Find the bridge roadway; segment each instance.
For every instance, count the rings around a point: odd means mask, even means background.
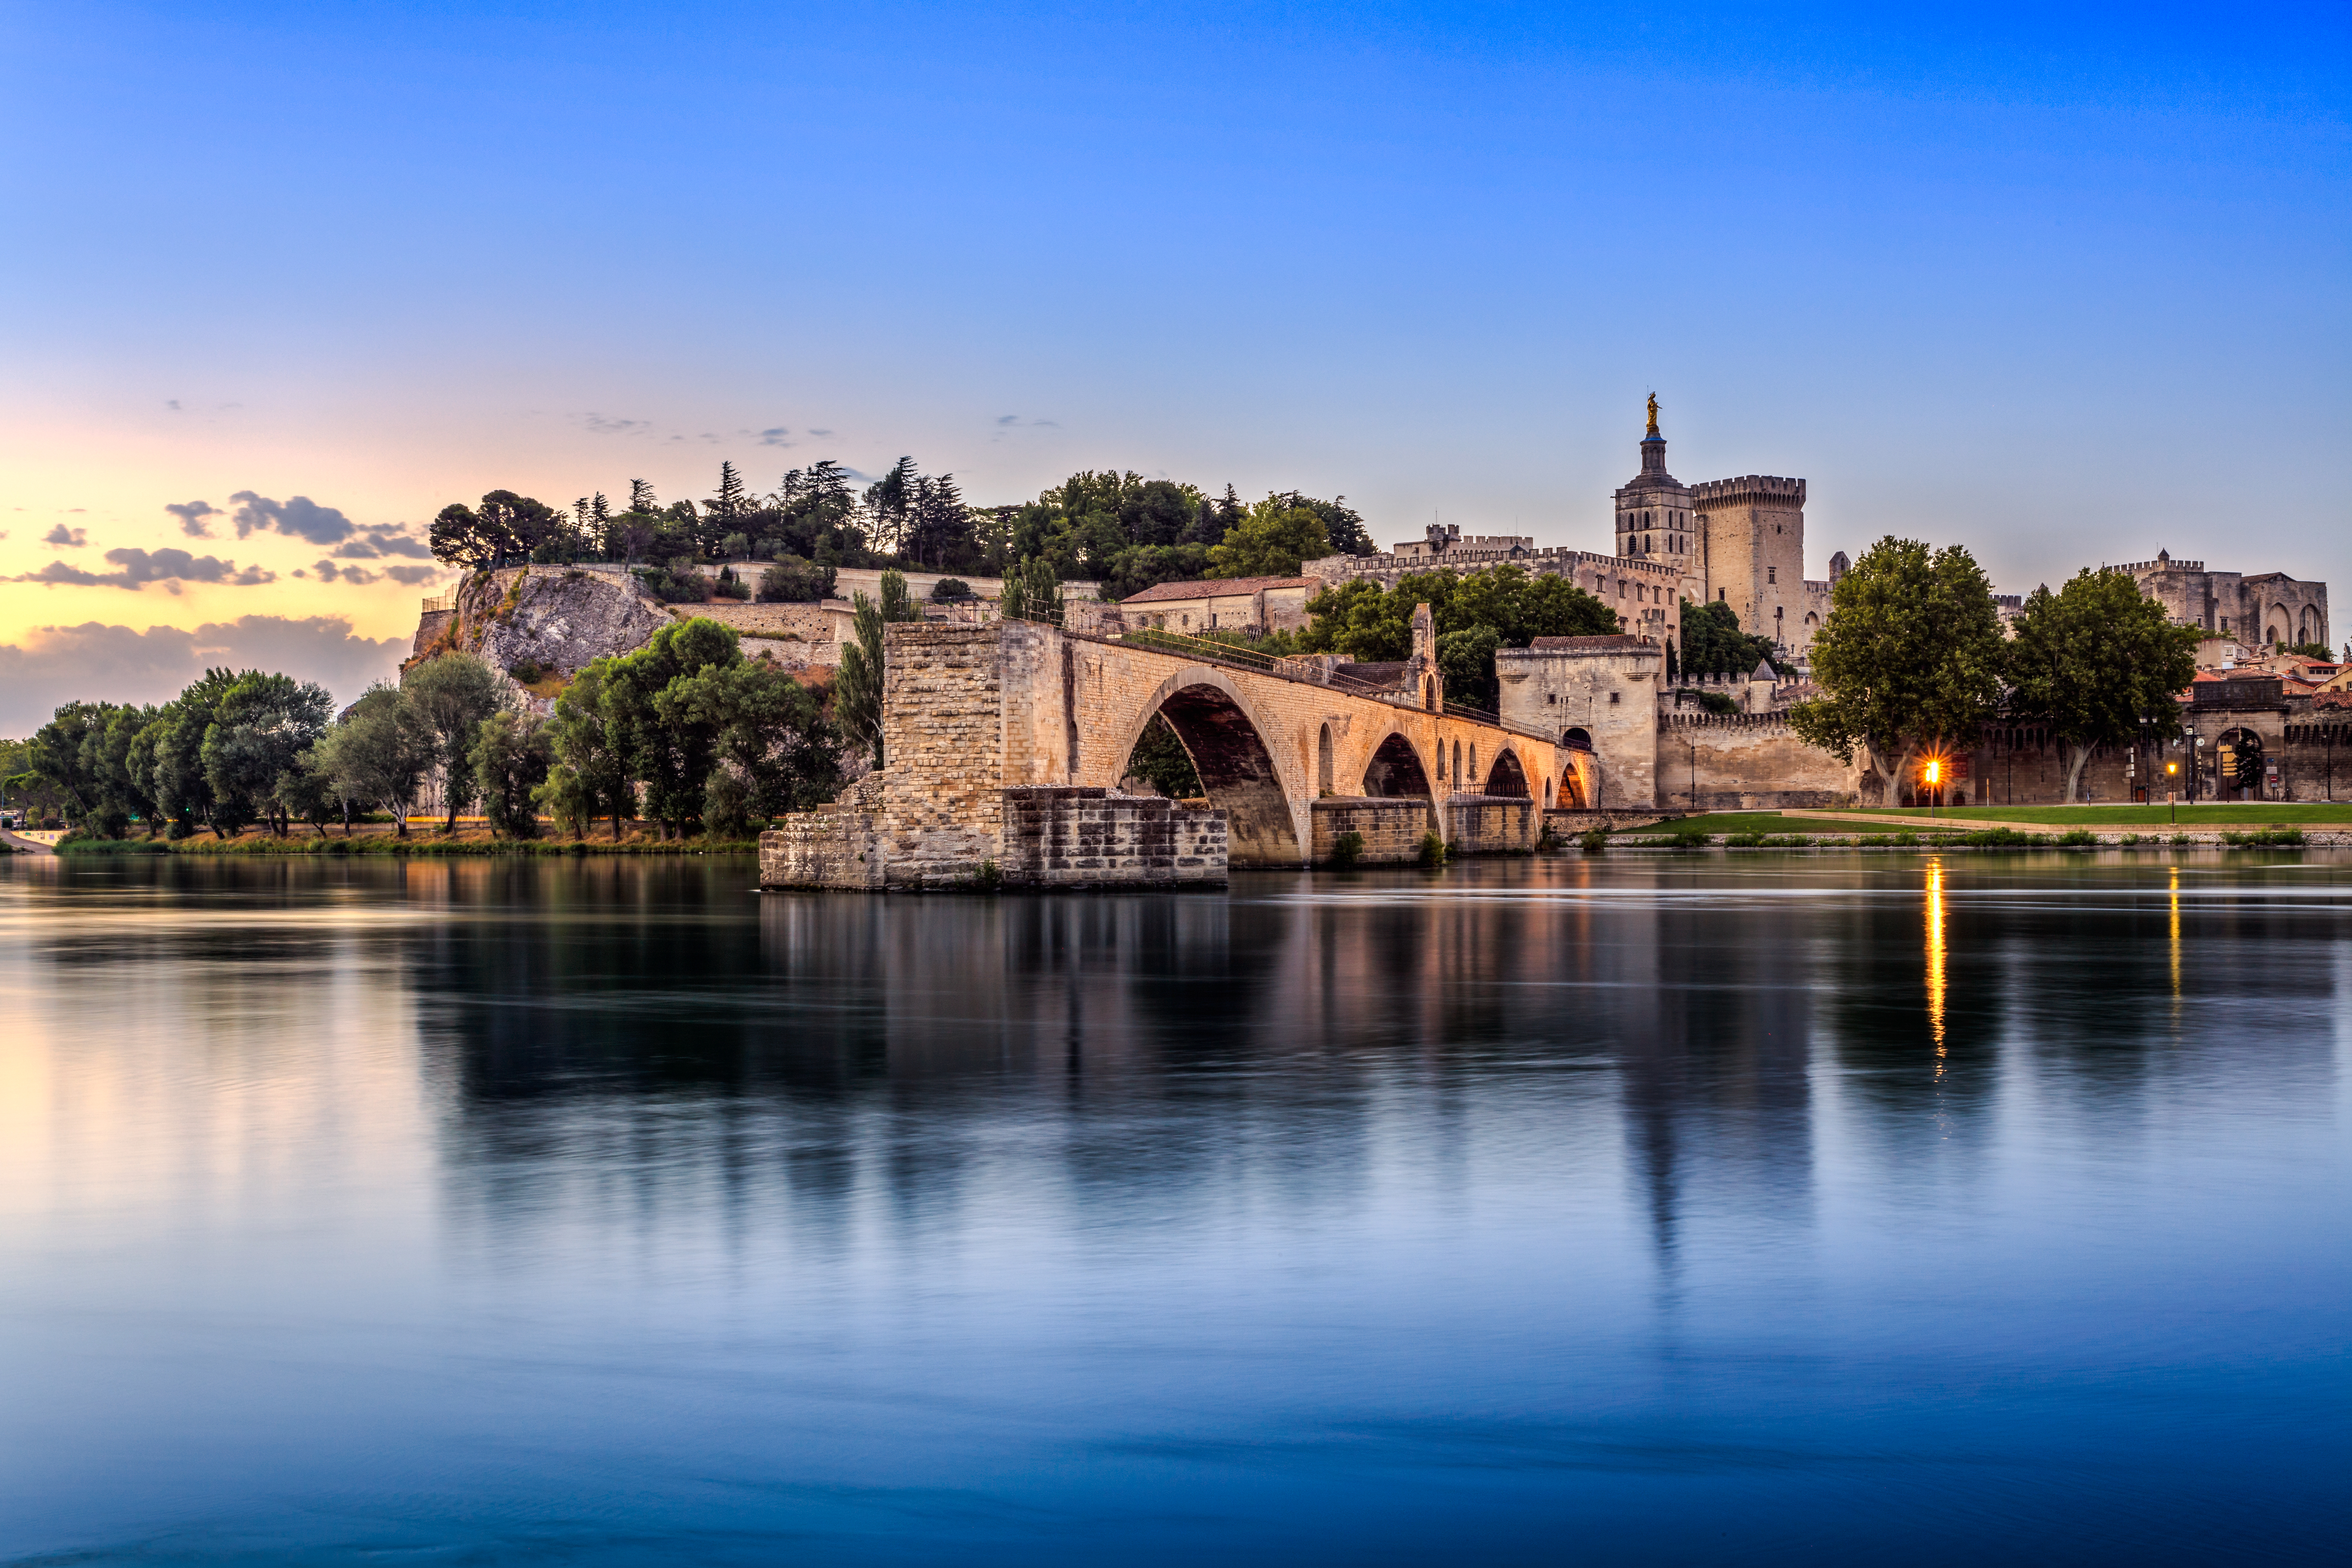
[[[1444,710],[1427,655],[1408,664],[1405,686],[1427,706],[1384,700],[1297,668],[1260,668],[1245,651],[1156,635],[1133,640],[1022,622],[972,627],[892,626],[886,658],[885,753],[919,768],[921,760],[889,741],[895,730],[912,742],[940,704],[946,664],[992,665],[1003,739],[993,773],[997,787],[1063,784],[1117,788],[1138,740],[1155,713],[1164,715],[1189,753],[1211,804],[1228,813],[1230,861],[1235,865],[1303,865],[1314,858],[1314,803],[1337,798],[1420,799],[1435,808],[1461,796],[1556,800],[1562,774],[1590,763],[1550,738],[1507,728],[1494,719]],[[1448,837],[1453,814],[1433,808],[1429,826]]]

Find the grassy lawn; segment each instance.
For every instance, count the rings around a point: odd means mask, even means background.
[[[2069,806],[1977,806],[1939,808],[1936,819],[2038,822],[2074,826],[2168,826],[2171,820],[2166,805],[2114,804]],[[2352,803],[2181,804],[2177,820],[2183,829],[2269,824],[2281,825],[2352,824]],[[1870,808],[1873,814],[1927,819],[1925,808]]]
[[[1759,833],[1776,835],[1798,834],[1850,833],[1889,835],[1906,830],[1891,825],[1862,822],[1847,825],[1819,819],[1786,816],[1775,812],[1716,813],[1664,822],[1654,827],[1622,830],[1625,837],[1696,832],[1716,835]],[[1923,822],[1919,828],[1908,830],[1921,833],[1959,831],[1958,827],[1929,826]]]

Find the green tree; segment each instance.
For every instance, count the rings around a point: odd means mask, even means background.
[[[1892,802],[1912,757],[1969,746],[2001,698],[2009,654],[1989,584],[1970,554],[1958,544],[1933,551],[1926,543],[1887,536],[1865,552],[1833,589],[1831,612],[1811,647],[1814,678],[1825,695],[1790,710],[1790,725],[1801,738],[1848,762],[1860,747],[1880,782],[1883,797]]]
[[[835,796],[840,783],[840,745],[814,694],[772,664],[740,658],[731,663],[714,663],[672,680],[656,702],[663,721],[676,729],[693,728],[711,736],[716,763],[705,784],[703,814],[707,830],[718,837],[739,837],[753,820],[813,808]]]
[[[323,734],[333,713],[332,699],[323,688],[280,674],[248,672],[239,677],[218,699],[199,751],[214,800],[215,826],[262,820],[281,838],[288,833],[288,796],[299,800],[299,780],[287,776],[304,772],[303,755]]]
[[[1270,496],[1252,507],[1209,552],[1211,578],[1288,577],[1298,574],[1303,561],[1334,553],[1323,517],[1313,507],[1295,503],[1297,497]]]
[[[555,763],[536,796],[537,803],[571,827],[575,837],[584,837],[594,816],[610,812],[613,837],[619,841],[623,817],[631,813],[635,791],[622,738],[604,707],[606,679],[619,660],[610,656],[597,658],[582,669],[558,699],[550,728]]]
[[[215,798],[201,751],[220,699],[241,677],[225,668],[214,668],[181,692],[133,742],[130,763],[173,838],[188,837],[201,822],[224,837],[223,823],[215,816]]]
[[[883,766],[882,709],[885,672],[884,647],[885,627],[891,623],[920,620],[921,612],[909,596],[903,574],[886,570],[878,582],[879,603],[868,600],[861,592],[854,596],[854,640],[844,646],[835,692],[835,706],[843,731],[853,745],[870,750],[877,768]]]
[[[368,689],[313,748],[313,761],[340,797],[368,804],[392,816],[398,837],[407,837],[407,815],[435,755],[434,741],[422,723],[416,710],[399,688],[379,683]]]
[[[980,559],[971,508],[965,503],[952,474],[919,478],[912,491],[905,551],[914,564],[936,570],[973,570]]]
[[[428,737],[434,763],[442,771],[446,815],[445,832],[454,833],[459,811],[474,798],[470,754],[481,721],[503,705],[504,692],[495,674],[484,661],[469,654],[451,650],[411,668],[401,686],[422,732]]]
[[[2076,801],[2082,772],[2095,748],[2128,744],[2145,732],[2168,739],[2180,728],[2175,694],[2194,681],[2199,629],[2173,625],[2162,605],[2143,596],[2132,576],[2120,571],[2084,569],[2053,595],[2045,585],[2028,596],[2016,621],[2009,661],[2011,712],[2042,722],[2065,749],[2068,763],[2064,800]]]
[[[749,493],[738,471],[730,461],[722,461],[718,490],[705,504],[702,521],[706,545],[716,552],[724,553],[723,541],[727,535],[737,531],[751,510]]]
[[[533,802],[536,791],[546,782],[552,759],[552,741],[546,725],[533,716],[503,709],[480,721],[469,756],[475,784],[492,833],[516,838],[537,837],[538,821]]]
[[[821,568],[803,558],[784,552],[762,573],[757,596],[761,602],[799,603],[821,601],[834,592],[836,573],[830,567]]]
[[[502,489],[483,495],[478,510],[457,502],[444,508],[429,527],[429,547],[435,556],[446,563],[471,568],[496,567],[529,559],[542,544],[562,540],[567,533],[563,511]]]
[[[1720,602],[1699,604],[1685,598],[1680,603],[1680,655],[1677,670],[1672,670],[1677,661],[1670,658],[1670,671],[1687,676],[1713,675],[1747,677],[1761,664],[1772,663],[1773,639],[1744,632],[1729,605]]]
[[[68,819],[77,826],[98,831],[101,794],[94,763],[93,738],[101,738],[116,705],[78,700],[55,709],[52,719],[36,732],[28,744],[28,772],[56,790],[67,806]]]
[[[1194,764],[1176,731],[1162,714],[1155,713],[1137,740],[1123,773],[1146,781],[1160,795],[1172,800],[1198,798],[1202,791]]]
[[[1499,686],[1494,654],[1503,645],[1500,634],[1493,626],[1482,623],[1438,636],[1437,658],[1448,701],[1491,711],[1496,707]]]
[[[1164,583],[1202,579],[1208,570],[1210,546],[1196,543],[1162,545],[1136,544],[1123,547],[1111,557],[1098,575],[1105,595],[1114,601],[1121,600]]]
[[[683,833],[700,817],[709,774],[717,756],[718,734],[709,718],[685,715],[665,707],[662,697],[674,682],[712,665],[730,666],[741,659],[735,629],[710,619],[698,617],[661,626],[645,647],[613,662],[601,672],[599,707],[604,718],[605,735],[641,791],[645,813],[661,825],[665,837]]]
[[[1391,591],[1370,578],[1357,578],[1320,592],[1308,600],[1309,625],[1297,639],[1300,651],[1338,653],[1360,661],[1399,661],[1411,656],[1411,620],[1419,604],[1429,603],[1439,638],[1438,654],[1449,700],[1482,708],[1493,709],[1498,687],[1494,655],[1498,648],[1528,647],[1536,637],[1605,635],[1618,631],[1618,618],[1606,604],[1561,576],[1531,574],[1522,567],[1508,565],[1463,574],[1450,568],[1405,575]]]
[[[895,554],[907,546],[910,514],[919,474],[911,456],[902,456],[882,478],[866,489],[863,499],[869,537],[877,548]]]
[[[1026,620],[1059,626],[1064,621],[1065,606],[1058,576],[1051,562],[1043,556],[1027,558],[1005,575],[999,607],[1003,620]]]

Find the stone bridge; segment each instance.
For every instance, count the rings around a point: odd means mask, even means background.
[[[1225,866],[1300,867],[1329,858],[1341,834],[1360,833],[1366,861],[1409,859],[1430,831],[1462,851],[1531,848],[1563,775],[1591,763],[1546,738],[1443,709],[1425,624],[1397,693],[1351,690],[1307,660],[1261,669],[1211,644],[1189,648],[1018,622],[972,626],[892,626],[887,633],[883,727],[885,767],[853,784],[831,807],[793,817],[762,839],[762,882],[768,886],[947,887],[990,879],[1051,885],[1223,880]],[[1136,742],[1155,713],[1164,715],[1192,756],[1208,808],[1117,793]]]

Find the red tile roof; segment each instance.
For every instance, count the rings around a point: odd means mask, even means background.
[[[1216,580],[1200,580],[1161,584],[1124,599],[1122,605],[1204,599],[1212,597],[1247,596],[1263,590],[1322,586],[1320,579],[1307,577],[1277,577],[1266,576]]]

